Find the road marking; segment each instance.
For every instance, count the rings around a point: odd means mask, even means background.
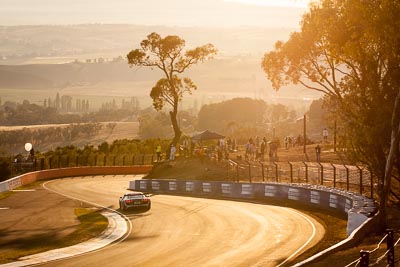
[[[0,210],[7,210],[11,208],[8,207],[0,207]]]
[[[34,189],[19,189],[21,190],[16,189],[14,190],[10,190],[13,192],[33,192],[37,190]]]
[[[305,220],[309,222],[312,228],[313,229],[312,234],[308,240],[297,250],[284,261],[280,263],[280,264],[276,266],[278,267],[282,266],[286,263],[291,259],[309,244],[315,236],[316,234],[316,228],[313,222],[308,218],[304,215],[299,212],[293,210],[289,210],[299,215],[305,219]]]

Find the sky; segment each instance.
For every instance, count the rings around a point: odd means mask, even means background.
[[[159,25],[189,27],[196,26],[205,27],[235,27],[240,26],[275,27],[298,27],[303,13],[307,10],[309,0],[0,0],[0,25],[23,25],[64,24],[108,23],[150,25]]]

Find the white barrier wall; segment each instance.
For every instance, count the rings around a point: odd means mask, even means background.
[[[269,199],[298,201],[310,205],[317,205],[324,208],[336,210],[348,215],[347,234],[349,235],[377,212],[377,207],[374,201],[364,196],[322,186],[295,184],[261,183],[241,183],[225,182],[207,181],[151,180],[144,179],[140,180],[131,181],[129,189],[133,190],[157,193],[217,197],[237,199],[247,199],[264,200]]]
[[[0,192],[3,192],[13,190],[13,189],[18,187],[22,185],[20,177],[18,176],[19,177],[12,178],[8,180],[1,182],[0,183]]]

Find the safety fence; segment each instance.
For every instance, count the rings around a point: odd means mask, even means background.
[[[266,182],[290,183],[324,185],[329,187],[342,189],[347,191],[354,192],[373,198],[375,190],[373,188],[377,186],[371,171],[364,167],[316,162],[266,162],[248,161],[242,162],[229,160],[227,166],[227,178],[233,181]]]
[[[346,265],[346,267],[357,266],[361,267],[376,266],[388,266],[390,267],[399,266],[400,258],[399,256],[396,260],[395,254],[398,254],[400,251],[399,246],[400,240],[400,236],[395,242],[395,233],[399,233],[391,229],[386,230],[386,234],[380,241],[374,249],[370,250],[360,250],[360,257],[350,263]],[[386,241],[386,246],[381,245]]]
[[[230,159],[222,162],[215,160],[218,164],[225,164],[227,171],[223,180],[253,182],[266,182],[289,183],[320,185],[341,189],[374,198],[376,183],[370,170],[363,167],[346,165],[312,162],[272,162],[250,161],[235,161]],[[31,171],[61,168],[87,166],[123,166],[146,165],[152,165],[157,156],[149,154],[113,155],[93,154],[77,156],[63,155],[47,157],[41,157],[31,161],[18,162],[14,163],[14,174],[19,174]]]
[[[60,168],[76,167],[85,166],[123,166],[146,165],[152,165],[156,155],[148,154],[140,154],[118,155],[110,155],[88,154],[90,155],[78,156],[74,156],[64,155],[44,157],[40,157],[30,161],[14,162],[14,169],[15,173],[25,173],[25,172],[42,170]]]

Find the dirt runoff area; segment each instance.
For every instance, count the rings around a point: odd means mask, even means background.
[[[38,185],[31,189],[17,190],[7,197],[0,200],[0,264],[14,260],[18,252],[27,255],[36,253],[42,250],[46,250],[60,243],[63,238],[75,231],[80,223],[75,214],[75,208],[81,206],[80,202],[64,197],[46,190],[42,186]]]

